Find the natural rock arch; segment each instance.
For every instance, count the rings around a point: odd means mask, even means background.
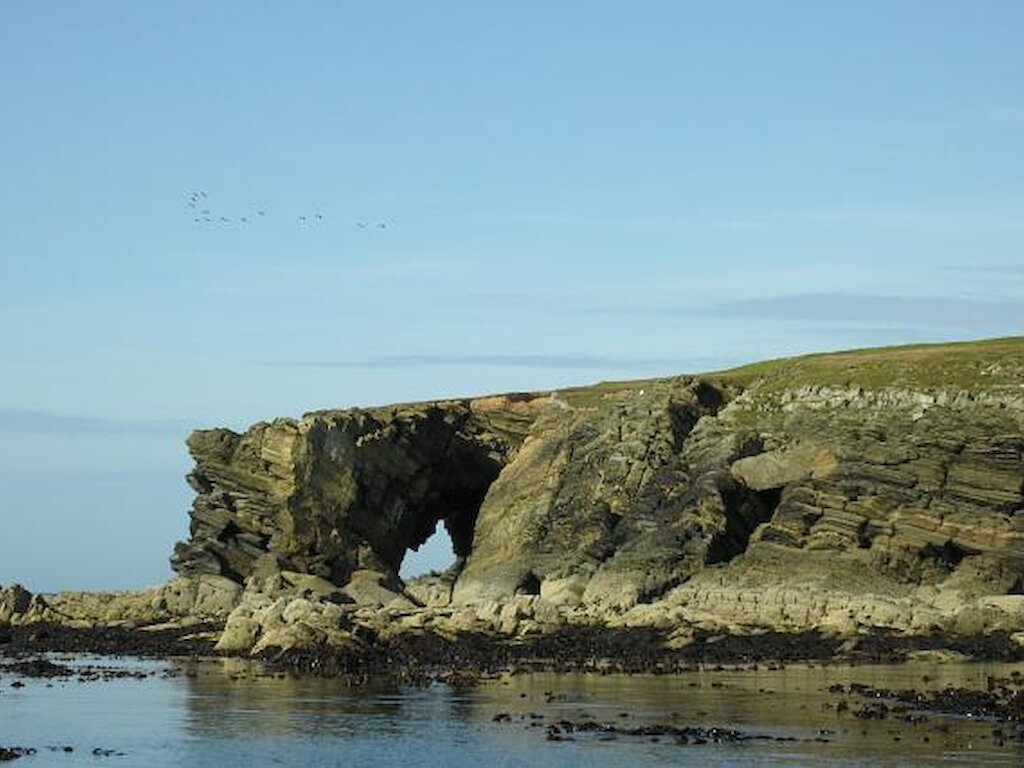
[[[213,573],[240,581],[262,570],[291,570],[320,575],[342,585],[358,569],[373,569],[396,579],[405,552],[423,544],[439,524],[446,526],[458,563],[467,558],[472,548],[476,517],[488,489],[523,436],[513,426],[491,420],[488,409],[463,401],[372,410],[335,411],[310,414],[298,421],[283,420],[255,425],[242,436],[225,429],[197,431],[188,440],[196,465],[188,480],[198,494],[193,504],[190,542],[177,544],[171,565],[181,574]],[[513,400],[501,414],[516,408]]]

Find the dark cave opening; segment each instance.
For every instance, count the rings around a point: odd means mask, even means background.
[[[407,534],[396,539],[391,562],[396,572],[401,571],[410,552],[418,552],[429,543],[436,556],[444,551],[451,556],[448,565],[458,569],[472,550],[474,532],[479,511],[488,490],[500,470],[500,465],[486,456],[461,455],[454,461],[446,461],[431,468],[428,490],[421,504],[407,508]],[[428,570],[443,570],[434,566]]]
[[[474,435],[461,433],[433,412],[424,421],[402,425],[403,434],[389,441],[385,449],[371,455],[360,466],[361,502],[349,520],[350,529],[364,537],[382,566],[396,576],[410,578],[428,571],[457,573],[472,550],[477,518],[487,493],[503,466],[503,456],[492,444],[475,440]]]
[[[781,499],[782,488],[778,488],[756,491],[739,484],[724,490],[721,495],[725,505],[725,518],[726,524],[724,530],[714,536],[706,551],[705,561],[708,565],[727,562],[746,551],[751,536],[756,528],[763,523],[770,521]]]
[[[520,580],[515,590],[515,594],[520,595],[528,595],[535,596],[540,594],[541,581],[536,574],[528,571]]]
[[[922,561],[930,561],[946,572],[954,570],[963,560],[967,556],[974,553],[949,539],[940,546],[933,543],[926,544],[918,553]]]

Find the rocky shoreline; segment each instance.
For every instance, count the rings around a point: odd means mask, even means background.
[[[243,433],[200,429],[187,440],[196,465],[187,478],[194,491],[189,540],[176,546],[171,561],[177,576],[161,586],[135,592],[34,595],[17,585],[0,588],[0,647],[154,655],[219,654],[270,660],[297,670],[357,677],[403,670],[407,678],[487,674],[499,668],[669,670],[691,663],[752,663],[772,659],[898,659],[922,653],[1017,660],[1024,647],[1024,339],[872,350],[776,361],[714,374],[447,401],[332,411],[256,424]],[[447,571],[404,581],[398,574],[405,554],[421,545],[440,524],[450,532],[456,563]]]
[[[377,692],[398,691],[441,683],[458,688],[501,689],[521,675],[526,682],[498,699],[511,707],[487,716],[496,728],[521,727],[547,742],[596,741],[641,741],[690,748],[763,742],[816,745],[869,737],[868,722],[880,724],[870,731],[876,739],[883,728],[887,739],[956,744],[966,738],[983,739],[993,748],[1024,750],[1024,674],[1019,669],[980,677],[980,685],[942,684],[929,676],[942,673],[944,664],[917,665],[901,687],[828,680],[850,678],[858,664],[875,671],[879,662],[936,660],[934,642],[908,643],[906,638],[872,636],[859,648],[844,647],[816,633],[702,637],[686,648],[666,652],[663,635],[649,628],[616,630],[593,628],[568,631],[526,641],[462,635],[452,639],[423,635],[402,635],[357,654],[333,648],[306,648],[266,658],[256,671],[226,673],[233,680],[327,676],[333,685]],[[133,678],[211,675],[210,663],[219,657],[209,640],[162,629],[154,638],[140,638],[144,630],[77,629],[39,624],[18,627],[0,651],[0,677],[19,689],[36,677],[47,684],[73,680],[84,683]],[[564,707],[565,695],[543,689],[569,671],[591,675],[675,675],[689,687],[735,689],[741,678],[758,681],[744,685],[762,700],[785,694],[802,699],[801,687],[772,689],[795,672],[802,681],[816,667],[820,673],[812,704],[830,717],[815,716],[816,727],[795,733],[752,726],[721,726],[663,710],[660,720],[633,717],[627,707],[612,717],[587,714],[588,707]],[[1016,643],[1006,637],[956,638],[959,654],[974,652],[973,660],[1024,661]],[[166,668],[83,664],[74,653],[161,657],[172,654],[176,661]],[[46,753],[90,751],[77,741],[73,746],[1,747],[4,761]],[[92,757],[118,756],[121,750],[92,748]],[[544,680],[544,686],[532,686],[530,680]]]
[[[877,631],[853,642],[812,632],[792,633],[765,632],[752,635],[714,635],[698,632],[686,646],[670,647],[667,633],[650,627],[611,629],[597,626],[571,628],[528,638],[510,638],[492,634],[463,633],[449,637],[428,633],[403,633],[384,639],[367,637],[360,646],[319,645],[266,650],[255,657],[270,670],[334,678],[347,685],[379,684],[426,685],[439,681],[467,685],[504,675],[538,672],[672,675],[701,669],[780,667],[792,663],[848,665],[903,662],[920,659],[1024,662],[1024,649],[1007,633],[960,637],[934,636],[903,637]],[[85,654],[164,659],[254,657],[217,650],[215,638],[222,627],[216,624],[158,629],[111,627],[74,628],[50,622],[16,626],[0,646],[0,667],[31,677],[57,677],[65,670],[44,658],[48,654]]]

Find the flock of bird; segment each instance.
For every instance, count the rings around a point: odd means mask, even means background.
[[[186,204],[195,224],[212,224],[219,225],[235,223],[245,225],[267,216],[266,210],[258,209],[243,215],[231,217],[222,215],[213,211],[209,206],[209,196],[207,192],[202,190],[188,192]],[[301,213],[297,218],[297,223],[301,225],[314,225],[323,223],[326,219],[322,212]],[[357,229],[386,229],[387,225],[384,221],[372,222],[358,220],[353,223]]]

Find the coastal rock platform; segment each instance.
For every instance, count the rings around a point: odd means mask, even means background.
[[[0,590],[0,627],[50,622],[73,628],[184,629],[197,625],[222,653],[262,655],[325,648],[356,652],[404,637],[496,637],[526,643],[579,631],[652,630],[665,650],[686,648],[711,636],[816,635],[847,651],[872,638],[919,638],[931,649],[935,639],[1002,637],[1008,648],[1024,648],[1024,339],[870,350],[773,361],[714,374],[602,384],[574,389],[314,413],[256,424],[241,434],[224,429],[198,430],[187,441],[196,465],[187,480],[195,491],[189,540],[176,546],[171,562],[177,576],[165,585],[134,593],[34,596],[15,586]],[[449,531],[456,561],[449,571],[405,581],[398,575],[405,553],[422,545],[440,524]]]

